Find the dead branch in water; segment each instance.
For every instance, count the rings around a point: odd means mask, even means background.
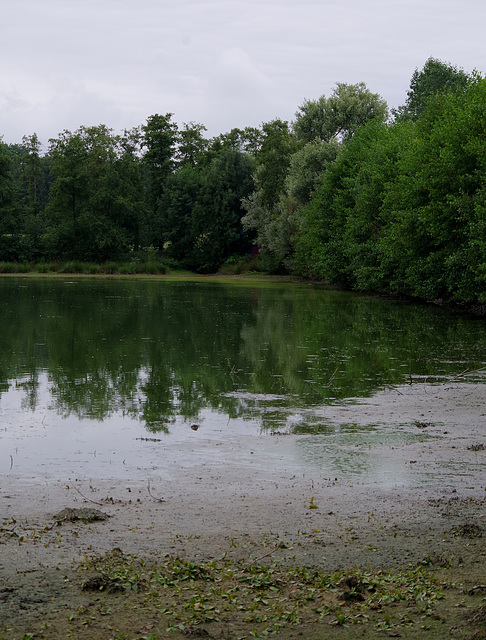
[[[449,381],[452,380],[469,375],[475,374],[477,373],[486,372],[486,367],[482,367],[474,370],[467,370],[467,369],[462,372],[459,373],[452,377]]]

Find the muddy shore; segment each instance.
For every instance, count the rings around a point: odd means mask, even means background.
[[[216,445],[201,438],[196,447],[214,450],[213,462],[198,463],[193,448],[190,465],[174,466],[156,478],[65,478],[16,476],[14,469],[0,477],[0,638],[119,638],[166,637],[160,620],[144,625],[134,618],[89,630],[77,619],[81,607],[97,599],[80,590],[85,578],[77,569],[86,557],[120,549],[124,554],[178,556],[205,564],[223,558],[246,562],[280,562],[284,565],[317,567],[328,573],[358,567],[377,570],[401,571],[420,562],[442,572],[456,585],[455,597],[472,616],[466,620],[444,611],[437,631],[433,625],[429,637],[460,638],[485,637],[484,622],[471,614],[483,601],[467,592],[478,594],[486,582],[484,538],[486,483],[486,385],[461,382],[439,385],[414,384],[383,391],[371,398],[340,406],[322,407],[319,415],[330,424],[369,428],[369,436],[348,443],[350,460],[354,456],[364,471],[355,475],[313,465],[305,470],[272,464],[273,459],[283,460],[289,447],[315,447],[319,439],[297,435],[250,436]],[[106,520],[89,522],[54,519],[65,508],[77,509],[89,507],[109,516]],[[235,638],[252,636],[227,624],[222,627],[203,625],[195,635]],[[420,637],[417,625],[398,628],[396,637]],[[351,627],[339,637],[363,637],[368,631]],[[297,637],[302,631],[294,627],[280,631],[280,637]],[[314,627],[309,637],[331,637]],[[185,458],[180,443],[175,458]],[[374,628],[367,637],[382,637]]]

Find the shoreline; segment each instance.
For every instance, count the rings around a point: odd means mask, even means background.
[[[250,284],[254,282],[279,284],[284,283],[318,286],[334,291],[339,291],[374,297],[381,297],[392,300],[399,300],[403,302],[444,308],[451,312],[482,318],[486,316],[486,303],[477,301],[466,303],[461,303],[450,300],[439,299],[431,300],[410,296],[404,293],[361,290],[350,290],[319,280],[308,279],[301,276],[285,275],[271,275],[259,272],[251,272],[239,274],[220,274],[176,273],[107,273],[53,272],[20,272],[0,272],[0,277],[15,278],[15,277],[44,279],[49,278],[57,279],[66,277],[80,279],[136,279],[170,281],[190,280],[195,281],[199,280],[220,283],[228,282]]]
[[[266,446],[259,457],[252,454],[213,464],[194,464],[168,470],[166,478],[134,479],[72,478],[66,481],[3,474],[0,486],[1,529],[0,534],[0,618],[13,632],[0,637],[9,640],[39,625],[53,607],[44,594],[56,592],[55,599],[64,603],[62,610],[78,600],[81,579],[75,569],[90,553],[100,556],[118,547],[126,554],[149,557],[154,554],[185,557],[198,562],[212,562],[225,557],[237,560],[269,556],[263,561],[314,567],[330,572],[356,567],[399,572],[428,558],[447,558],[455,581],[470,587],[486,582],[482,533],[484,529],[486,486],[486,384],[457,383],[440,385],[407,385],[349,405],[322,407],[322,417],[339,425],[352,422],[358,425],[395,424],[402,433],[428,433],[428,437],[402,441],[362,442],[358,448],[372,466],[388,460],[391,477],[396,476],[395,485],[384,486],[379,477],[330,476],[317,470],[295,473],[295,469],[271,468],[268,447],[288,446],[289,439],[305,439],[309,436],[265,436]],[[65,508],[92,508],[110,516],[101,523],[65,522],[57,526],[54,516]],[[400,469],[415,481],[400,482]],[[108,635],[79,635],[73,637],[117,637]],[[44,637],[62,638],[62,630]],[[232,448],[232,443],[223,443],[219,449]],[[468,538],[468,527],[477,534]],[[250,444],[244,440],[241,452]]]

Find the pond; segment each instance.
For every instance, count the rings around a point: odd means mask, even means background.
[[[262,280],[158,279],[90,279],[86,278],[0,278],[0,473],[32,478],[44,477],[62,479],[73,473],[89,477],[162,474],[173,465],[218,464],[221,444],[234,445],[234,460],[242,463],[240,443],[246,441],[264,449],[272,434],[292,434],[279,451],[279,464],[301,470],[314,462],[324,474],[349,466],[349,472],[360,473],[360,465],[339,461],[339,447],[365,432],[352,425],[339,429],[318,410],[326,405],[341,405],[372,395],[389,386],[422,381],[437,383],[466,371],[478,371],[477,380],[483,382],[486,348],[484,320],[433,306],[331,290],[315,285]],[[232,458],[226,447],[226,462]]]

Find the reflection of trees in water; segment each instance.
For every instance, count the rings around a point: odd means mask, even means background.
[[[0,285],[0,392],[8,389],[12,380],[18,380],[25,392],[24,407],[34,410],[38,403],[38,380],[40,371],[47,371],[54,406],[61,414],[101,420],[117,411],[142,421],[152,430],[166,429],[179,416],[195,421],[206,406],[234,417],[261,417],[263,427],[275,430],[275,424],[283,424],[291,408],[323,403],[348,397],[369,396],[382,385],[403,383],[409,374],[429,376],[449,375],[480,366],[485,344],[484,320],[458,315],[440,309],[315,288],[305,285],[220,285],[208,282],[106,281],[78,280],[70,284],[54,280],[1,280]],[[282,396],[278,402],[265,403],[233,392]]]

